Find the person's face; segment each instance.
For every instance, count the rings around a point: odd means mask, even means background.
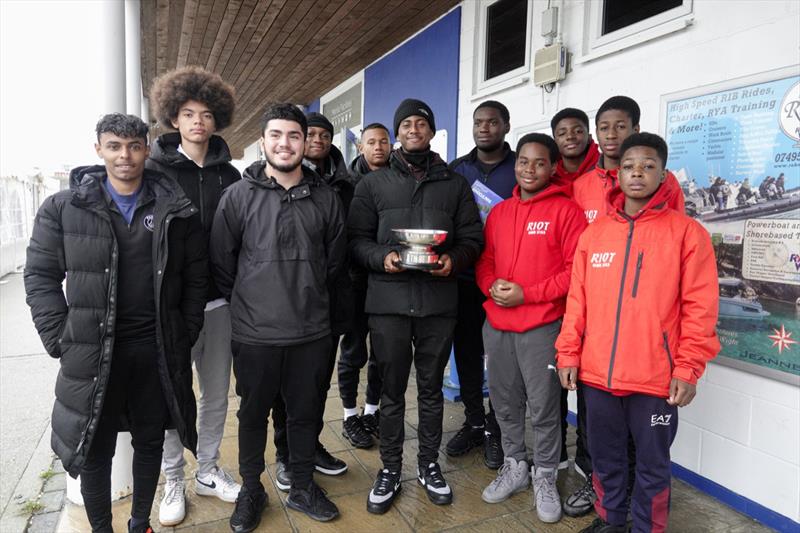
[[[271,167],[281,172],[291,172],[300,166],[303,158],[305,139],[300,124],[294,121],[282,119],[272,119],[267,123],[261,140],[262,148],[268,163]]]
[[[95,145],[97,155],[103,159],[109,179],[125,182],[135,181],[141,179],[144,169],[144,164],[149,155],[149,148],[145,139],[141,138],[130,138],[122,137],[110,132],[101,133],[99,140]]]
[[[596,131],[597,141],[604,155],[613,159],[618,159],[620,155],[619,150],[623,141],[633,133],[639,132],[639,125],[633,126],[630,116],[626,111],[612,109],[604,112],[598,117],[596,125]]]
[[[627,150],[622,156],[619,173],[619,185],[626,197],[637,200],[647,200],[654,195],[658,188],[665,178],[664,162],[659,157],[655,149],[651,147],[641,146],[636,146]]]
[[[558,146],[561,156],[567,158],[576,158],[582,155],[586,150],[590,137],[586,125],[578,119],[574,118],[564,118],[557,123],[554,132],[554,138]]]
[[[332,136],[328,130],[324,128],[314,126],[308,128],[308,134],[305,143],[305,157],[312,160],[322,160],[328,157],[331,149],[332,141]]]
[[[388,160],[391,148],[388,132],[381,128],[373,128],[363,132],[360,146],[359,148],[367,163],[372,167],[378,167],[385,166]]]
[[[423,151],[429,148],[432,139],[434,135],[426,118],[417,115],[413,115],[404,119],[399,125],[397,138],[403,149],[407,152]]]
[[[211,135],[216,131],[214,115],[207,105],[197,101],[189,100],[181,106],[177,117],[171,121],[174,128],[179,131],[183,142],[191,142],[201,144],[207,142]]]
[[[523,199],[529,198],[546,187],[550,182],[551,177],[555,169],[554,165],[550,162],[550,153],[546,146],[535,142],[531,142],[523,145],[518,152],[515,165],[515,170],[516,180],[521,190],[521,195]]]
[[[484,107],[476,110],[473,116],[473,127],[472,132],[474,141],[478,149],[488,152],[500,148],[503,144],[506,135],[509,131],[510,125],[504,122],[499,110],[489,107]]]

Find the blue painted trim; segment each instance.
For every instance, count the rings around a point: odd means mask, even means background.
[[[780,532],[793,533],[800,531],[800,523],[794,521],[790,518],[780,514],[762,505],[736,493],[725,487],[673,462],[672,467],[672,475],[727,505],[759,522]]]

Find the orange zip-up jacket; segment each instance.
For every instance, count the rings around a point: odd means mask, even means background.
[[[684,214],[668,208],[666,200],[672,192],[668,180],[659,189],[645,208],[632,218],[623,213],[624,196],[618,186],[610,193],[609,198],[616,211],[592,223],[580,237],[574,260],[566,311],[561,332],[556,343],[558,368],[578,367],[578,379],[584,383],[612,392],[641,393],[667,398],[672,377],[694,384],[703,373],[707,363],[719,353],[720,345],[716,333],[719,294],[716,261],[709,234],[700,223]]]
[[[552,178],[551,182],[556,185],[560,186],[567,185],[572,185],[576,179],[596,166],[601,155],[597,145],[591,138],[587,145],[586,153],[582,162],[577,171],[573,172],[567,171],[561,158],[557,161],[555,173]]]
[[[599,163],[596,167],[582,175],[573,182],[573,200],[583,209],[587,220],[590,224],[598,218],[603,216],[613,210],[608,202],[607,195],[618,183],[618,168],[608,170],[600,167]],[[667,171],[666,180],[671,182],[670,187],[670,196],[667,200],[667,206],[681,213],[685,212],[684,196],[677,179],[671,172]]]
[[[569,186],[550,185],[530,199],[521,200],[519,185],[513,189],[512,197],[496,205],[490,213],[484,230],[485,248],[476,266],[476,281],[481,291],[488,297],[490,287],[499,278],[519,284],[523,288],[524,302],[516,307],[500,307],[489,297],[484,304],[488,321],[494,328],[502,331],[523,332],[557,320],[563,316],[575,249],[580,235],[587,226],[582,213],[568,195]]]

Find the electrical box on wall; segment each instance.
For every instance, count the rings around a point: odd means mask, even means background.
[[[556,44],[539,49],[535,53],[533,70],[534,82],[535,86],[542,86],[562,80],[566,77],[567,63],[567,51],[566,47]]]

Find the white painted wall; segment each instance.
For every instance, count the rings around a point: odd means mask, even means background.
[[[693,23],[684,29],[591,61],[580,62],[583,47],[585,6],[583,0],[566,0],[563,42],[574,53],[572,72],[549,95],[529,81],[491,94],[473,95],[477,1],[462,2],[462,23],[458,135],[458,154],[464,154],[472,148],[471,115],[476,105],[486,99],[500,100],[510,109],[512,134],[508,139],[513,145],[523,132],[549,126],[549,118],[562,107],[582,107],[591,117],[605,99],[616,94],[630,95],[641,105],[643,131],[659,131],[661,95],[794,65],[800,63],[800,2],[789,0],[728,1],[722,0],[693,0]],[[673,461],[795,521],[800,521],[800,388],[712,363],[700,384],[694,404],[681,410],[678,436],[672,448]],[[539,15],[546,7],[547,1],[534,0],[533,50],[543,47],[545,41],[540,36]]]

